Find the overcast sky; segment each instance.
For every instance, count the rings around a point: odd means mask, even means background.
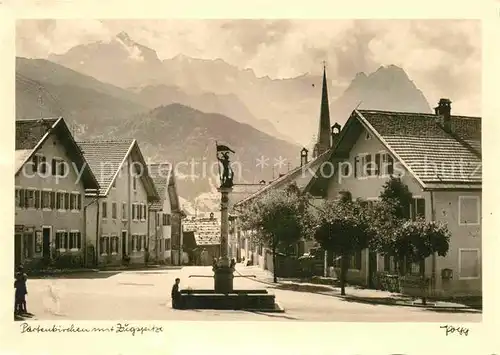
[[[252,20],[105,20],[24,20],[17,23],[17,56],[46,58],[50,53],[63,53],[75,45],[100,40],[107,40],[121,31],[127,32],[133,40],[156,50],[161,60],[180,54],[198,58],[211,59],[220,58],[240,68],[252,68],[258,76],[268,76],[272,78],[287,78],[309,73],[319,73],[323,59],[328,62],[328,73],[331,80],[347,84],[358,71],[372,72],[382,65],[394,64],[402,67],[425,95],[431,105],[435,104],[440,97],[449,97],[453,102],[453,110],[456,114],[481,115],[481,34],[479,21],[465,20],[431,20],[413,21],[391,20],[344,20],[278,20],[274,21]]]

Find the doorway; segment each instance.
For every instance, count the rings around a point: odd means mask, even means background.
[[[43,227],[42,230],[42,254],[44,259],[49,259],[51,258],[51,254],[50,247],[51,237],[52,227]]]
[[[127,253],[127,239],[128,233],[126,230],[122,230],[121,235],[121,242],[122,258],[124,258]]]

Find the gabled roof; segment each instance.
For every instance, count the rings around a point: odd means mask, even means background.
[[[160,199],[151,203],[150,208],[153,210],[163,210],[163,202],[168,194],[172,210],[175,203],[175,200],[173,204],[171,197],[176,198],[175,194],[174,192],[174,196],[170,196],[169,186],[175,184],[174,180],[173,173],[172,165],[168,163],[156,163],[148,165],[148,170],[151,177],[153,181],[157,191],[160,197]]]
[[[75,141],[73,136],[64,119],[61,117],[57,118],[17,119],[16,121],[15,164],[15,174],[18,174],[21,169],[42,146],[45,142],[52,134],[56,135],[57,139],[65,148],[67,154],[78,170],[82,171],[82,182],[87,189],[96,189],[99,187],[98,182],[79,147]]]
[[[300,166],[292,170],[286,174],[276,179],[267,185],[265,185],[249,196],[234,204],[234,207],[238,207],[248,203],[255,198],[272,189],[285,187],[292,183],[296,183],[298,188],[302,191],[306,189],[311,179],[315,176],[317,171],[321,166],[329,157],[330,150],[328,150],[303,166]]]
[[[334,162],[343,157],[352,147],[363,130],[370,132],[387,150],[413,177],[424,189],[480,189],[482,181],[481,164],[481,117],[451,116],[451,132],[446,131],[438,122],[436,115],[421,113],[414,113],[368,110],[354,110],[341,132],[339,138],[330,153],[328,160]],[[325,193],[325,183],[329,178],[319,176],[312,180],[306,190],[318,195]]]
[[[145,187],[149,199],[157,201],[160,197],[149,174],[145,160],[135,139],[124,140],[103,140],[85,141],[77,142],[81,149],[99,183],[100,187],[99,196],[107,196],[111,187],[130,155],[136,164],[136,172],[140,175],[141,180]]]
[[[193,232],[195,240],[197,246],[212,245],[220,245],[220,237],[221,229],[219,221],[215,219],[195,219],[193,220],[185,220],[183,223],[183,229],[185,233]]]

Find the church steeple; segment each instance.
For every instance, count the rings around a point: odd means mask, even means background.
[[[327,88],[326,69],[326,64],[324,63],[321,103],[319,129],[317,137],[317,142],[315,146],[314,153],[315,157],[316,157],[327,151],[331,146],[330,117],[329,108],[328,92]]]

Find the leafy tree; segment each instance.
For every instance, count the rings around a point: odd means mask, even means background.
[[[370,247],[382,254],[393,256],[400,276],[404,276],[406,264],[421,262],[434,253],[444,257],[449,249],[450,233],[446,225],[438,222],[426,222],[424,218],[414,221],[410,220],[410,206],[412,202],[412,195],[407,186],[398,178],[391,177],[384,186],[383,190],[380,195],[380,202],[376,203],[369,212],[368,218],[371,222],[370,224],[375,236],[370,243]],[[425,270],[421,268],[421,276],[424,280]]]
[[[261,197],[252,201],[249,205],[243,207],[240,216],[242,223],[242,227],[247,230],[255,231],[255,241],[263,244],[271,248],[273,257],[274,282],[277,282],[277,269],[276,256],[277,250],[286,249],[295,244],[303,237],[311,234],[313,224],[313,215],[307,202],[307,196],[303,196],[298,188],[292,185],[283,190],[272,190],[266,193]]]
[[[369,207],[364,204],[360,201],[352,201],[348,192],[341,194],[337,200],[326,200],[322,208],[325,212],[320,219],[315,234],[315,238],[320,244],[323,249],[341,256],[341,269],[340,276],[341,294],[345,296],[345,286],[350,257],[356,252],[368,247],[369,242],[373,235],[368,212]]]

